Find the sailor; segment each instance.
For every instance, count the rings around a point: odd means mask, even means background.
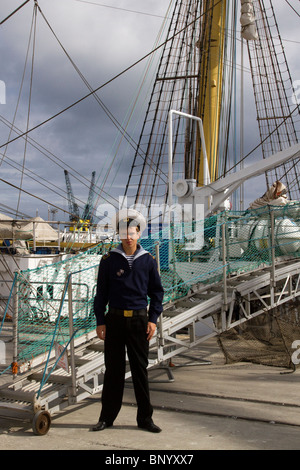
[[[94,301],[94,310],[97,322],[96,335],[104,341],[105,367],[106,365],[102,394],[102,407],[98,423],[92,429],[97,432],[112,426],[121,408],[125,377],[125,356],[127,351],[132,377],[137,406],[137,426],[148,431],[157,433],[162,430],[152,422],[153,409],[150,399],[147,370],[148,362],[149,342],[155,332],[157,320],[162,311],[163,289],[156,262],[152,255],[141,247],[138,243],[142,230],[147,226],[144,217],[136,211],[127,209],[118,213],[114,222],[119,233],[121,244],[101,258],[99,269],[96,295]],[[108,314],[104,313],[108,304]],[[148,311],[148,296],[150,301]]]

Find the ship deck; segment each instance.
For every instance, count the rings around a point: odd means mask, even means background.
[[[154,422],[162,428],[161,434],[151,434],[137,428],[135,420],[136,412],[135,398],[130,380],[126,385],[122,409],[113,427],[99,433],[90,432],[91,426],[97,421],[100,408],[100,394],[88,398],[53,417],[51,428],[46,436],[33,436],[31,424],[9,418],[0,418],[0,450],[15,450],[93,450],[110,451],[102,455],[119,455],[118,452],[125,451],[127,456],[134,455],[134,451],[159,451],[160,455],[175,450],[176,454],[187,455],[188,451],[213,450],[300,450],[299,433],[300,426],[299,385],[299,371],[292,372],[287,369],[242,362],[227,364],[215,338],[211,338],[188,352],[173,359],[174,366],[168,369],[158,368],[149,370],[152,403],[154,407]],[[6,379],[2,375],[1,382]]]

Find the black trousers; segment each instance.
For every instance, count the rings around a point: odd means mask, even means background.
[[[148,318],[145,310],[145,315],[134,316],[128,318],[109,312],[106,317],[106,326],[105,349],[104,348],[106,370],[105,371],[102,395],[102,408],[100,416],[100,420],[112,424],[116,418],[121,408],[124,388],[125,376],[126,349],[128,356],[137,405],[137,423],[142,425],[152,420],[153,409],[150,400],[147,369],[148,361],[149,344],[146,333]]]

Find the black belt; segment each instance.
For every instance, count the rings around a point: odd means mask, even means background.
[[[146,309],[128,310],[118,309],[110,307],[109,310],[110,313],[114,315],[118,315],[129,318],[135,316],[144,316],[147,314],[147,310]]]

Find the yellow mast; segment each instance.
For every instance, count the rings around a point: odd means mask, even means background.
[[[199,93],[199,104],[200,116],[203,120],[203,124],[207,155],[209,172],[211,181],[215,180],[218,174],[218,143],[222,95],[223,64],[224,44],[224,38],[226,15],[226,0],[223,0],[215,5],[211,11],[209,21],[205,18],[206,23],[203,42],[202,40],[201,53],[205,55],[202,57],[201,78]],[[198,186],[202,186],[204,181],[203,166],[203,155],[202,151],[196,167],[196,178]],[[214,0],[207,0],[207,11],[217,2]]]

